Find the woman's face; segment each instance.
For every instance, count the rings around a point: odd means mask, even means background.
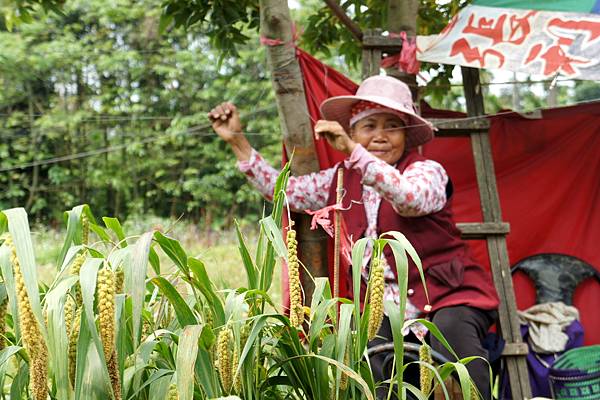
[[[354,141],[360,144],[371,153],[389,164],[394,164],[398,162],[404,153],[405,147],[405,135],[404,124],[401,119],[392,114],[382,113],[378,113],[367,117],[356,122],[351,130],[351,136]]]

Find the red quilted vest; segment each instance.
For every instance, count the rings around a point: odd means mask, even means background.
[[[409,257],[409,271],[408,276],[409,300],[422,311],[429,302],[433,311],[443,307],[458,305],[467,305],[484,309],[496,309],[499,303],[497,294],[489,273],[471,257],[469,249],[465,242],[460,239],[460,234],[453,220],[451,208],[451,199],[449,199],[443,209],[435,213],[419,217],[403,217],[396,213],[389,202],[382,199],[378,216],[378,232],[398,231],[404,234],[414,247],[422,262],[429,298],[428,303],[417,268]],[[362,237],[367,227],[367,220],[365,210],[362,204],[362,192],[361,175],[358,171],[345,169],[342,164],[344,171],[344,187],[346,191],[343,201],[344,210],[342,214],[349,234],[355,241]],[[342,297],[352,298],[351,267],[342,263],[340,270],[340,293]],[[402,173],[409,164],[426,159],[415,152],[411,152],[404,155],[397,165],[397,169]],[[386,247],[384,253],[389,264],[396,275],[395,261],[390,248]],[[328,204],[335,204],[337,179],[334,178],[330,190]],[[332,262],[330,262],[330,277],[333,277]],[[361,293],[366,288],[363,281]]]

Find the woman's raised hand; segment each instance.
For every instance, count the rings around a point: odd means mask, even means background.
[[[316,124],[314,129],[316,138],[325,138],[332,147],[348,155],[352,153],[357,143],[353,141],[344,129],[337,121],[319,120]]]
[[[215,132],[226,142],[230,145],[236,157],[240,161],[246,161],[250,159],[252,152],[252,148],[243,133],[239,114],[235,105],[229,102],[224,102],[212,109],[208,114],[209,119]]]
[[[208,113],[208,117],[212,124],[212,127],[217,134],[225,141],[229,143],[242,136],[243,136],[240,118],[236,106],[229,102],[223,102],[215,107]]]

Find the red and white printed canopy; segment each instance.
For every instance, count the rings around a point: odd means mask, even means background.
[[[600,80],[600,0],[562,0],[527,2],[508,0],[480,0],[459,12],[439,35],[417,37],[417,58],[421,61],[459,65],[480,68],[494,68],[539,75],[551,78],[559,74],[578,79]]]

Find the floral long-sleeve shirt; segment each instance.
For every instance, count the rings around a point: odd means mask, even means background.
[[[361,173],[363,189],[362,197],[368,224],[364,237],[378,238],[377,222],[379,209],[382,199],[390,202],[396,212],[405,217],[417,217],[440,211],[446,203],[446,187],[448,180],[447,173],[439,163],[431,160],[420,161],[412,163],[401,174],[395,166],[388,164],[369,153],[364,147],[358,144],[349,158],[344,161],[346,168],[356,169]],[[290,207],[296,211],[317,210],[327,206],[330,188],[338,165],[315,173],[289,178],[286,194]],[[257,151],[253,150],[250,159],[238,163],[239,168],[249,180],[268,200],[272,200],[274,187],[279,172],[265,161]],[[384,299],[399,303],[399,290],[392,269],[386,264],[384,275],[385,279]],[[422,312],[407,301],[407,318],[415,318]],[[368,278],[368,261],[372,253],[372,247],[368,246],[362,273],[364,278]]]

